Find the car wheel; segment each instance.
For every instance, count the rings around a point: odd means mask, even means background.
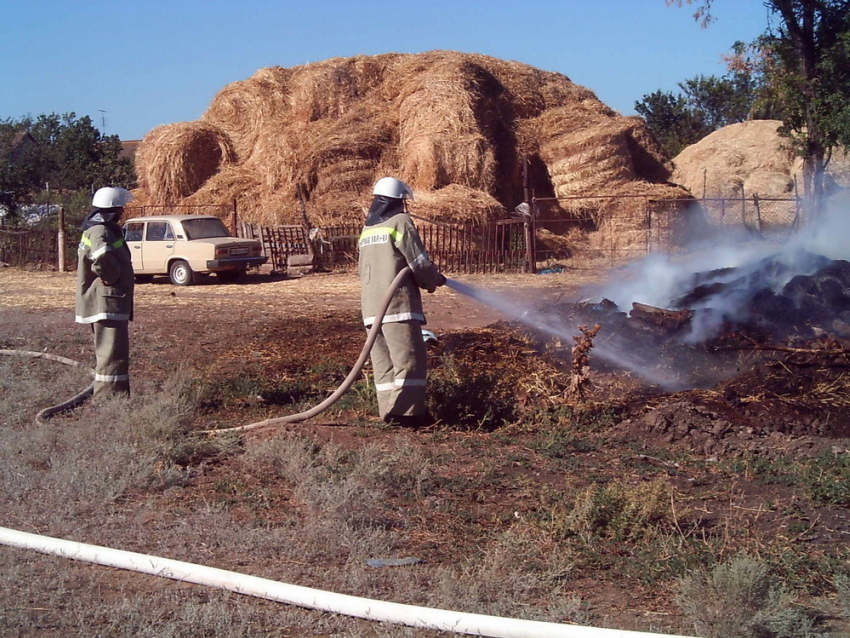
[[[171,281],[174,285],[187,286],[194,283],[195,275],[188,263],[182,260],[176,260],[171,265],[169,271],[169,276]]]
[[[245,271],[243,270],[237,270],[233,271],[222,271],[215,274],[222,283],[235,283],[240,280]]]

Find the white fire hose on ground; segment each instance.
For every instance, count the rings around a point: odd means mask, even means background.
[[[320,590],[175,560],[37,535],[0,527],[0,544],[126,570],[134,571],[191,583],[215,587],[243,594],[302,607],[371,620],[442,631],[497,638],[689,638],[681,636],[579,626],[492,616],[424,607],[364,598]]]

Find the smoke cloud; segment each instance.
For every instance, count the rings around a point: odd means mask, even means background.
[[[715,336],[724,321],[745,321],[749,312],[748,306],[758,292],[767,289],[778,294],[791,279],[798,275],[810,275],[823,266],[824,260],[850,260],[850,196],[845,194],[828,200],[825,212],[819,221],[796,232],[780,242],[745,232],[721,228],[708,231],[704,226],[700,228],[700,239],[691,243],[683,255],[652,254],[627,266],[617,274],[617,280],[605,286],[598,294],[616,303],[621,310],[628,312],[634,302],[667,309],[689,308],[695,311],[690,331],[684,338],[685,342],[700,343]],[[718,292],[704,295],[699,299],[687,299],[699,285],[708,291],[712,285]]]

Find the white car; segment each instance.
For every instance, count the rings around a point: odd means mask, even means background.
[[[258,240],[234,238],[219,218],[206,215],[165,215],[129,219],[123,224],[125,240],[131,252],[134,272],[138,280],[143,281],[157,275],[168,275],[173,284],[185,286],[197,283],[202,275],[214,272],[223,283],[236,282],[248,267],[254,267],[264,264],[268,258],[262,255],[262,246]]]

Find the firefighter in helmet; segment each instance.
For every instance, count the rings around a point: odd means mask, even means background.
[[[94,336],[96,358],[94,398],[115,394],[129,396],[129,322],[133,317],[134,276],[130,252],[119,224],[125,205],[134,198],[125,188],[106,187],[95,191],[92,202],[93,209],[83,222],[81,239],[78,249],[78,261],[76,299],[76,323],[91,324]]]
[[[361,306],[364,324],[370,327],[392,281],[403,268],[410,267],[412,275],[405,278],[395,293],[381,323],[381,329],[370,353],[380,414],[386,423],[402,425],[425,425],[429,420],[426,402],[427,354],[421,327],[426,323],[420,288],[432,293],[447,282],[432,263],[406,209],[406,200],[413,200],[413,192],[407,184],[393,177],[384,177],[374,185],[372,202],[359,239],[359,271],[361,283]]]

